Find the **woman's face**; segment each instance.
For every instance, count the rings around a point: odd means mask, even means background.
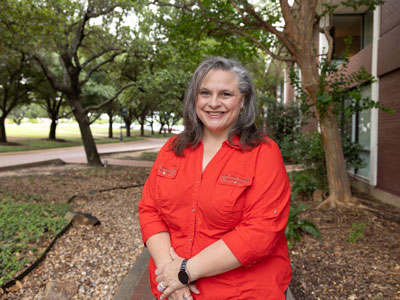
[[[236,122],[244,101],[244,95],[240,93],[239,86],[236,74],[230,71],[218,70],[210,70],[204,78],[199,89],[196,102],[196,113],[198,117],[202,122],[204,126],[204,130],[205,134],[210,134],[219,136],[223,135],[227,138],[229,131]]]

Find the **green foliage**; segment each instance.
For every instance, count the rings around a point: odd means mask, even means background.
[[[292,186],[292,192],[294,196],[301,195],[311,196],[316,189],[319,189],[324,191],[328,189],[328,182],[326,174],[325,158],[321,135],[319,132],[315,132],[307,135],[300,134],[295,136],[288,136],[284,138],[281,147],[283,157],[288,157],[293,163],[301,164],[304,168],[302,171],[292,172],[291,176]],[[359,154],[361,147],[359,144],[353,142],[346,136],[342,136],[342,143],[343,151],[347,166],[347,168],[360,168],[365,166],[365,162],[361,158]]]
[[[307,233],[315,237],[320,237],[321,235],[318,227],[311,221],[299,218],[300,213],[308,208],[306,204],[302,203],[296,205],[292,203],[291,204],[289,216],[288,223],[285,230],[285,234],[287,241],[289,249],[293,247],[294,243],[301,240],[301,232]]]
[[[266,110],[267,114],[266,121],[268,128],[269,134],[280,146],[285,137],[290,136],[294,136],[300,133],[301,128],[302,124],[301,117],[301,113],[298,105],[295,103],[288,104],[286,105],[277,101],[276,99],[267,97],[263,97],[260,101],[261,105],[266,106]]]
[[[349,234],[349,236],[347,240],[349,242],[354,243],[362,240],[364,236],[364,232],[366,225],[366,223],[362,222],[360,223],[358,223],[352,224],[352,229],[350,229]]]
[[[20,270],[25,267],[26,263],[32,263],[32,261],[27,261],[24,256],[30,251],[35,253],[37,250],[34,246],[41,238],[53,238],[64,228],[67,222],[63,217],[69,209],[68,204],[44,204],[33,202],[20,202],[5,195],[1,195],[3,199],[0,202],[0,285],[4,284],[16,274]],[[41,253],[37,253],[37,258]]]

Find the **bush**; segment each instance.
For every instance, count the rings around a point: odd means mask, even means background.
[[[289,216],[288,223],[285,230],[285,234],[287,241],[287,243],[290,250],[293,247],[294,243],[301,240],[301,232],[307,233],[315,237],[320,237],[321,235],[318,227],[312,222],[304,219],[300,219],[298,216],[300,213],[308,208],[303,202],[298,205],[291,203],[290,211]]]

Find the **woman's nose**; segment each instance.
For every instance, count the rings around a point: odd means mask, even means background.
[[[218,94],[212,94],[211,98],[209,102],[209,106],[212,107],[218,107],[220,105],[219,96]]]

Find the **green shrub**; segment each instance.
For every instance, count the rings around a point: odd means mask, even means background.
[[[300,219],[298,215],[303,211],[308,208],[303,202],[298,205],[291,203],[290,211],[289,216],[288,223],[285,230],[285,234],[287,241],[289,249],[293,247],[295,242],[301,241],[301,232],[307,233],[315,237],[320,237],[321,235],[318,226],[312,222],[304,219]]]
[[[29,121],[29,123],[34,124],[38,124],[39,123],[37,119],[35,118],[30,118]]]
[[[358,223],[352,224],[352,229],[350,229],[349,233],[348,242],[354,243],[359,241],[363,239],[364,235],[364,231],[366,226],[366,223],[360,222],[362,223]]]

